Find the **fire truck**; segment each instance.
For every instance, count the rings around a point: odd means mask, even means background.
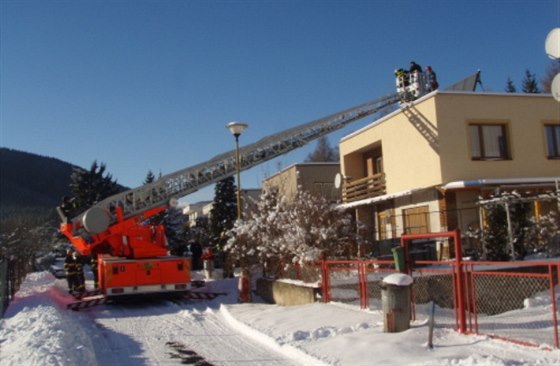
[[[95,255],[98,259],[99,290],[105,298],[126,295],[185,292],[189,290],[191,281],[190,262],[187,258],[169,255],[163,225],[154,223],[151,218],[177,204],[177,199],[235,174],[237,170],[237,150],[232,150],[201,163],[164,176],[151,183],[116,194],[101,201],[74,217],[67,217],[58,206],[58,212],[61,218],[60,232],[67,237],[81,255]],[[239,170],[243,171],[299,148],[314,140],[398,103],[407,103],[424,95],[424,88],[416,79],[406,83],[397,76],[397,92],[345,110],[286,130],[266,137],[239,150]],[[463,91],[478,80],[478,73],[454,85],[460,85]]]

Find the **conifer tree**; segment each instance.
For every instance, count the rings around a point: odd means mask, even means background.
[[[185,225],[186,221],[186,217],[180,209],[175,207],[169,207],[163,214],[163,224],[165,228],[165,232],[169,247],[171,252],[180,256],[186,249],[186,229]]]
[[[221,249],[225,243],[224,240],[224,234],[233,227],[233,224],[237,217],[237,212],[236,187],[234,183],[234,177],[232,176],[215,183],[215,194],[213,202],[213,206],[210,213],[210,233],[212,242]]]
[[[212,208],[210,214],[209,230],[210,244],[219,252],[218,257],[221,262],[223,270],[223,278],[233,277],[233,263],[229,255],[224,249],[227,239],[226,233],[232,228],[237,217],[237,209],[236,188],[233,175],[216,183],[215,188],[215,194]]]
[[[516,93],[517,91],[515,86],[513,82],[510,77],[508,77],[505,90],[508,93]]]
[[[522,259],[527,255],[529,246],[531,226],[533,226],[533,222],[531,220],[531,212],[529,204],[520,202],[509,205],[510,214],[510,218],[512,225],[512,235],[514,239],[514,252],[515,258],[511,258],[511,260]]]
[[[507,224],[507,217],[503,205],[498,204],[489,206],[486,210],[487,214],[487,222],[483,231],[482,242],[486,255],[486,260],[495,261],[507,261],[510,257],[507,248],[508,243]]]
[[[79,168],[75,168],[72,173],[70,178],[71,180],[70,187],[75,199],[76,211],[80,212],[88,208],[98,202],[114,194],[119,193],[120,188],[116,181],[114,181],[111,174],[105,172],[107,166],[103,163],[99,164],[95,160],[88,171]]]
[[[148,184],[154,182],[156,180],[155,176],[151,170],[149,170],[147,174],[143,184]]]
[[[541,92],[538,86],[538,82],[537,82],[535,74],[532,74],[529,69],[526,69],[524,79],[523,77],[522,84],[522,91],[525,93],[539,93]]]

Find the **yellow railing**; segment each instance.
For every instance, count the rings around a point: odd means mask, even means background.
[[[386,193],[385,179],[385,175],[383,172],[367,177],[345,182],[342,188],[342,202],[351,202],[368,198],[370,198],[382,195]]]

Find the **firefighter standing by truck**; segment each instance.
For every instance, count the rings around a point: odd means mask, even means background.
[[[68,288],[69,293],[74,293],[77,287],[77,271],[76,262],[73,255],[75,251],[72,249],[68,249],[66,255],[64,263],[64,267]]]
[[[77,295],[83,293],[85,290],[85,280],[83,270],[83,264],[79,260],[78,255],[76,251],[72,249],[68,249],[64,265],[68,287],[69,293],[73,295]]]

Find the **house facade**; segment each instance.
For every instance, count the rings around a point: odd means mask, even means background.
[[[197,220],[203,219],[209,217],[209,213],[212,207],[213,203],[212,201],[203,201],[199,202],[190,204],[188,203],[184,206],[182,211],[184,215],[188,216],[188,227],[195,227],[197,223]]]
[[[340,141],[341,170],[343,178],[341,207],[353,211],[358,219],[367,226],[366,236],[373,243],[372,254],[379,255],[390,253],[390,248],[402,234],[427,233],[460,229],[463,233],[482,224],[481,209],[477,203],[481,197],[488,197],[498,191],[519,190],[537,192],[555,190],[560,179],[560,104],[548,94],[503,94],[447,91],[435,91],[413,102],[402,105],[400,109],[345,137]],[[536,202],[535,213],[558,208],[557,202]],[[439,257],[446,256],[445,249],[438,248]]]
[[[278,190],[279,194],[290,200],[294,198],[299,189],[309,192],[317,196],[323,197],[330,202],[338,202],[340,199],[340,190],[335,187],[334,183],[336,174],[340,172],[340,164],[337,162],[310,162],[306,163],[301,163],[293,164],[268,178],[263,181],[263,189],[269,189],[273,188]]]

